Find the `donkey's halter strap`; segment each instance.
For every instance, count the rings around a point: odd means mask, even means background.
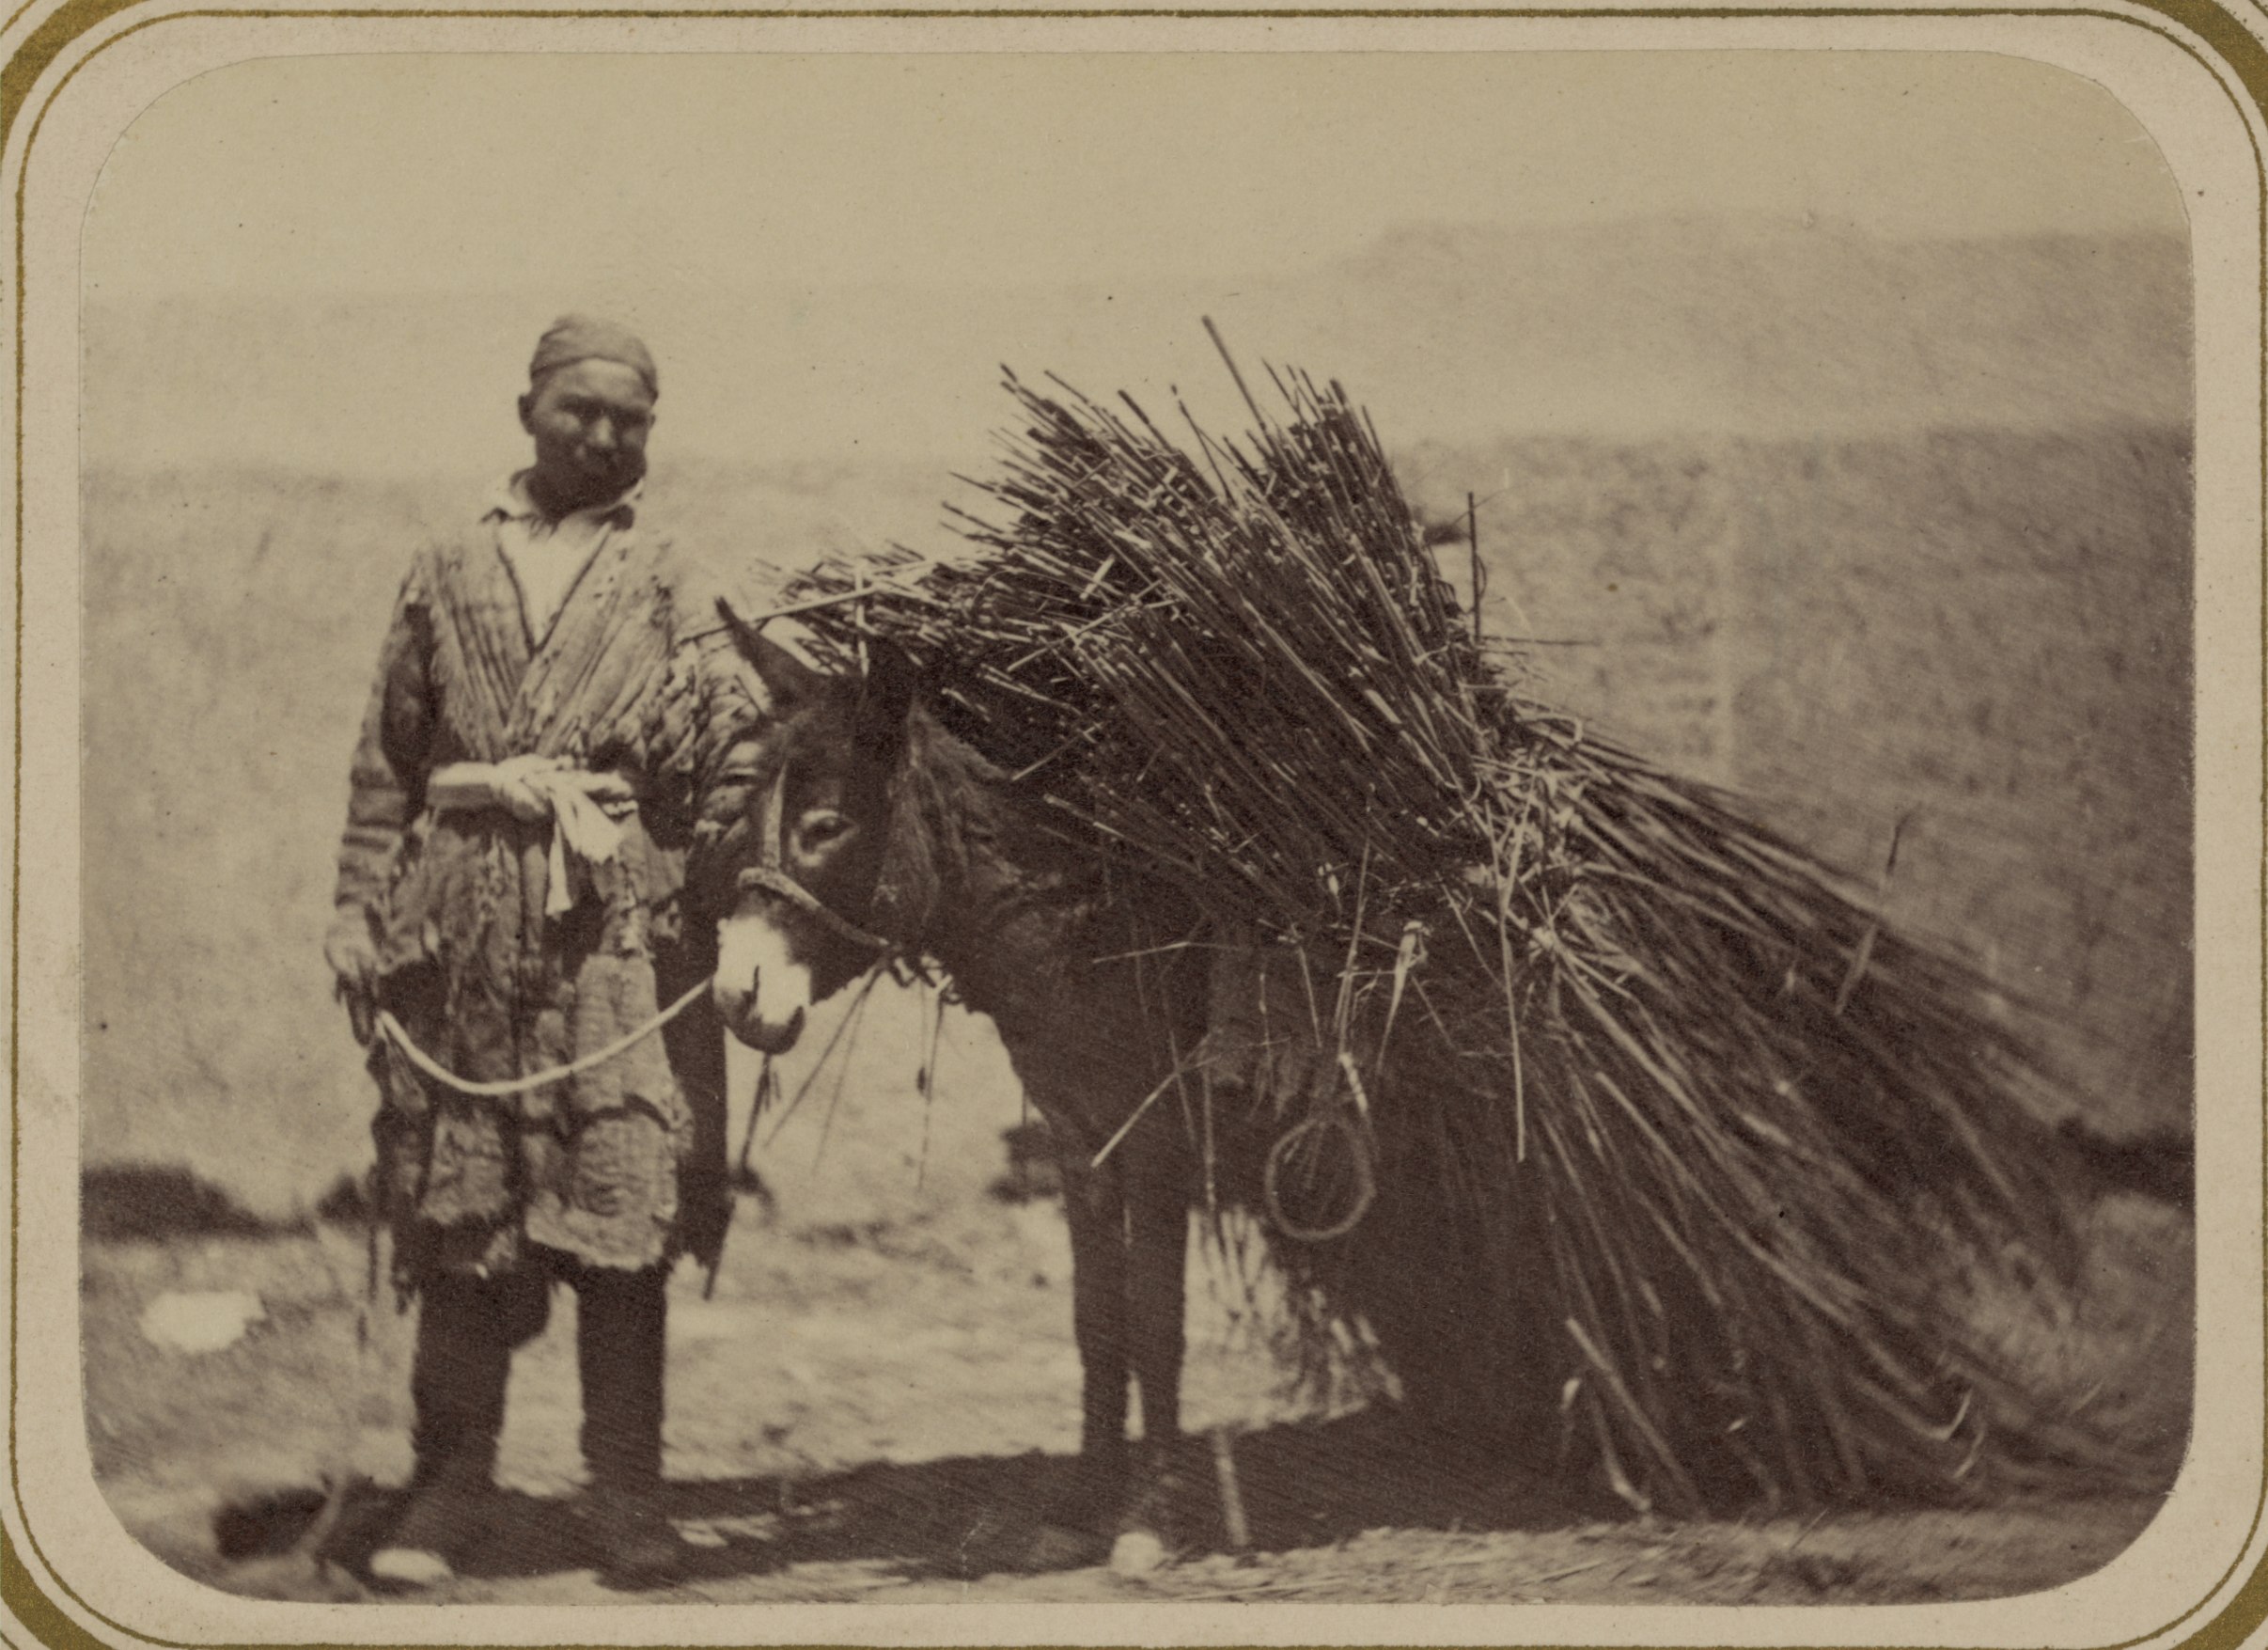
[[[739,871],[736,883],[741,889],[759,888],[787,901],[837,936],[865,949],[880,952],[895,950],[894,942],[851,923],[793,878],[784,864],[784,807],[787,772],[784,764],[767,795],[759,864]]]
[[[736,878],[741,888],[760,888],[790,903],[839,937],[871,951],[882,951],[893,949],[894,942],[858,927],[841,917],[779,868],[759,866],[743,869]]]

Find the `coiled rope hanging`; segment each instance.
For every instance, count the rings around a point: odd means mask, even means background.
[[[1341,1111],[1308,1118],[1284,1134],[1272,1147],[1264,1163],[1262,1188],[1269,1215],[1279,1230],[1296,1241],[1306,1243],[1327,1242],[1351,1233],[1365,1218],[1378,1192],[1369,1145],[1355,1123]],[[1319,1130],[1336,1130],[1346,1141],[1356,1185],[1351,1207],[1336,1220],[1312,1225],[1293,1218],[1284,1209],[1278,1184],[1294,1148]]]
[[[1313,1115],[1282,1135],[1272,1147],[1263,1164],[1262,1191],[1268,1213],[1280,1231],[1296,1241],[1307,1243],[1327,1242],[1346,1234],[1361,1222],[1376,1199],[1378,1189],[1368,1126],[1370,1104],[1358,1066],[1351,1055],[1342,1048],[1337,1059],[1351,1109],[1337,1108]],[[1351,1207],[1337,1219],[1314,1225],[1294,1219],[1284,1211],[1279,1185],[1286,1167],[1299,1144],[1322,1130],[1336,1130],[1344,1141],[1353,1169],[1354,1187]]]

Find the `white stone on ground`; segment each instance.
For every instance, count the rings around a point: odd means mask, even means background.
[[[218,1352],[243,1338],[251,1324],[266,1319],[265,1308],[258,1296],[248,1292],[168,1292],[154,1298],[139,1317],[139,1329],[147,1341],[168,1350],[195,1354]]]

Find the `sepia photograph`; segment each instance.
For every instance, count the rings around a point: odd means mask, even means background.
[[[75,1338],[86,1469],[125,1539],[223,1606],[337,1605],[334,1636],[487,1633],[401,1607],[882,1606],[1403,1606],[1386,1635],[1420,1641],[1439,1606],[1726,1607],[1966,1606],[2066,1590],[2129,1554],[2196,1466],[2203,1108],[2257,1119],[2259,1085],[2200,1089],[2200,910],[2242,919],[2258,888],[2200,880],[2198,200],[2137,113],[2098,80],[2005,50],[1714,48],[1527,51],[339,51],[252,56],[180,79],[117,128],[75,237],[77,937]]]

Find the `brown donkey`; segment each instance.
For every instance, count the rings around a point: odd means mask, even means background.
[[[893,649],[878,646],[864,678],[824,676],[737,623],[741,643],[774,699],[778,717],[728,753],[710,790],[701,877],[721,919],[714,998],[726,1025],[749,1044],[777,1049],[791,1041],[806,1006],[841,989],[884,951],[936,959],[970,1009],[992,1016],[1028,1100],[1046,1119],[1059,1157],[1073,1255],[1073,1327],[1084,1377],[1080,1468],[1073,1490],[1051,1507],[1040,1549],[1068,1559],[1115,1532],[1149,1532],[1172,1546],[1173,1470],[1184,1341],[1184,1269],[1196,1154],[1175,1075],[1202,1034],[1207,974],[1202,950],[1183,944],[1203,919],[1186,897],[1110,875],[1091,844],[936,723],[915,699],[913,668]],[[1143,1446],[1129,1461],[1129,1377],[1140,1387]]]

